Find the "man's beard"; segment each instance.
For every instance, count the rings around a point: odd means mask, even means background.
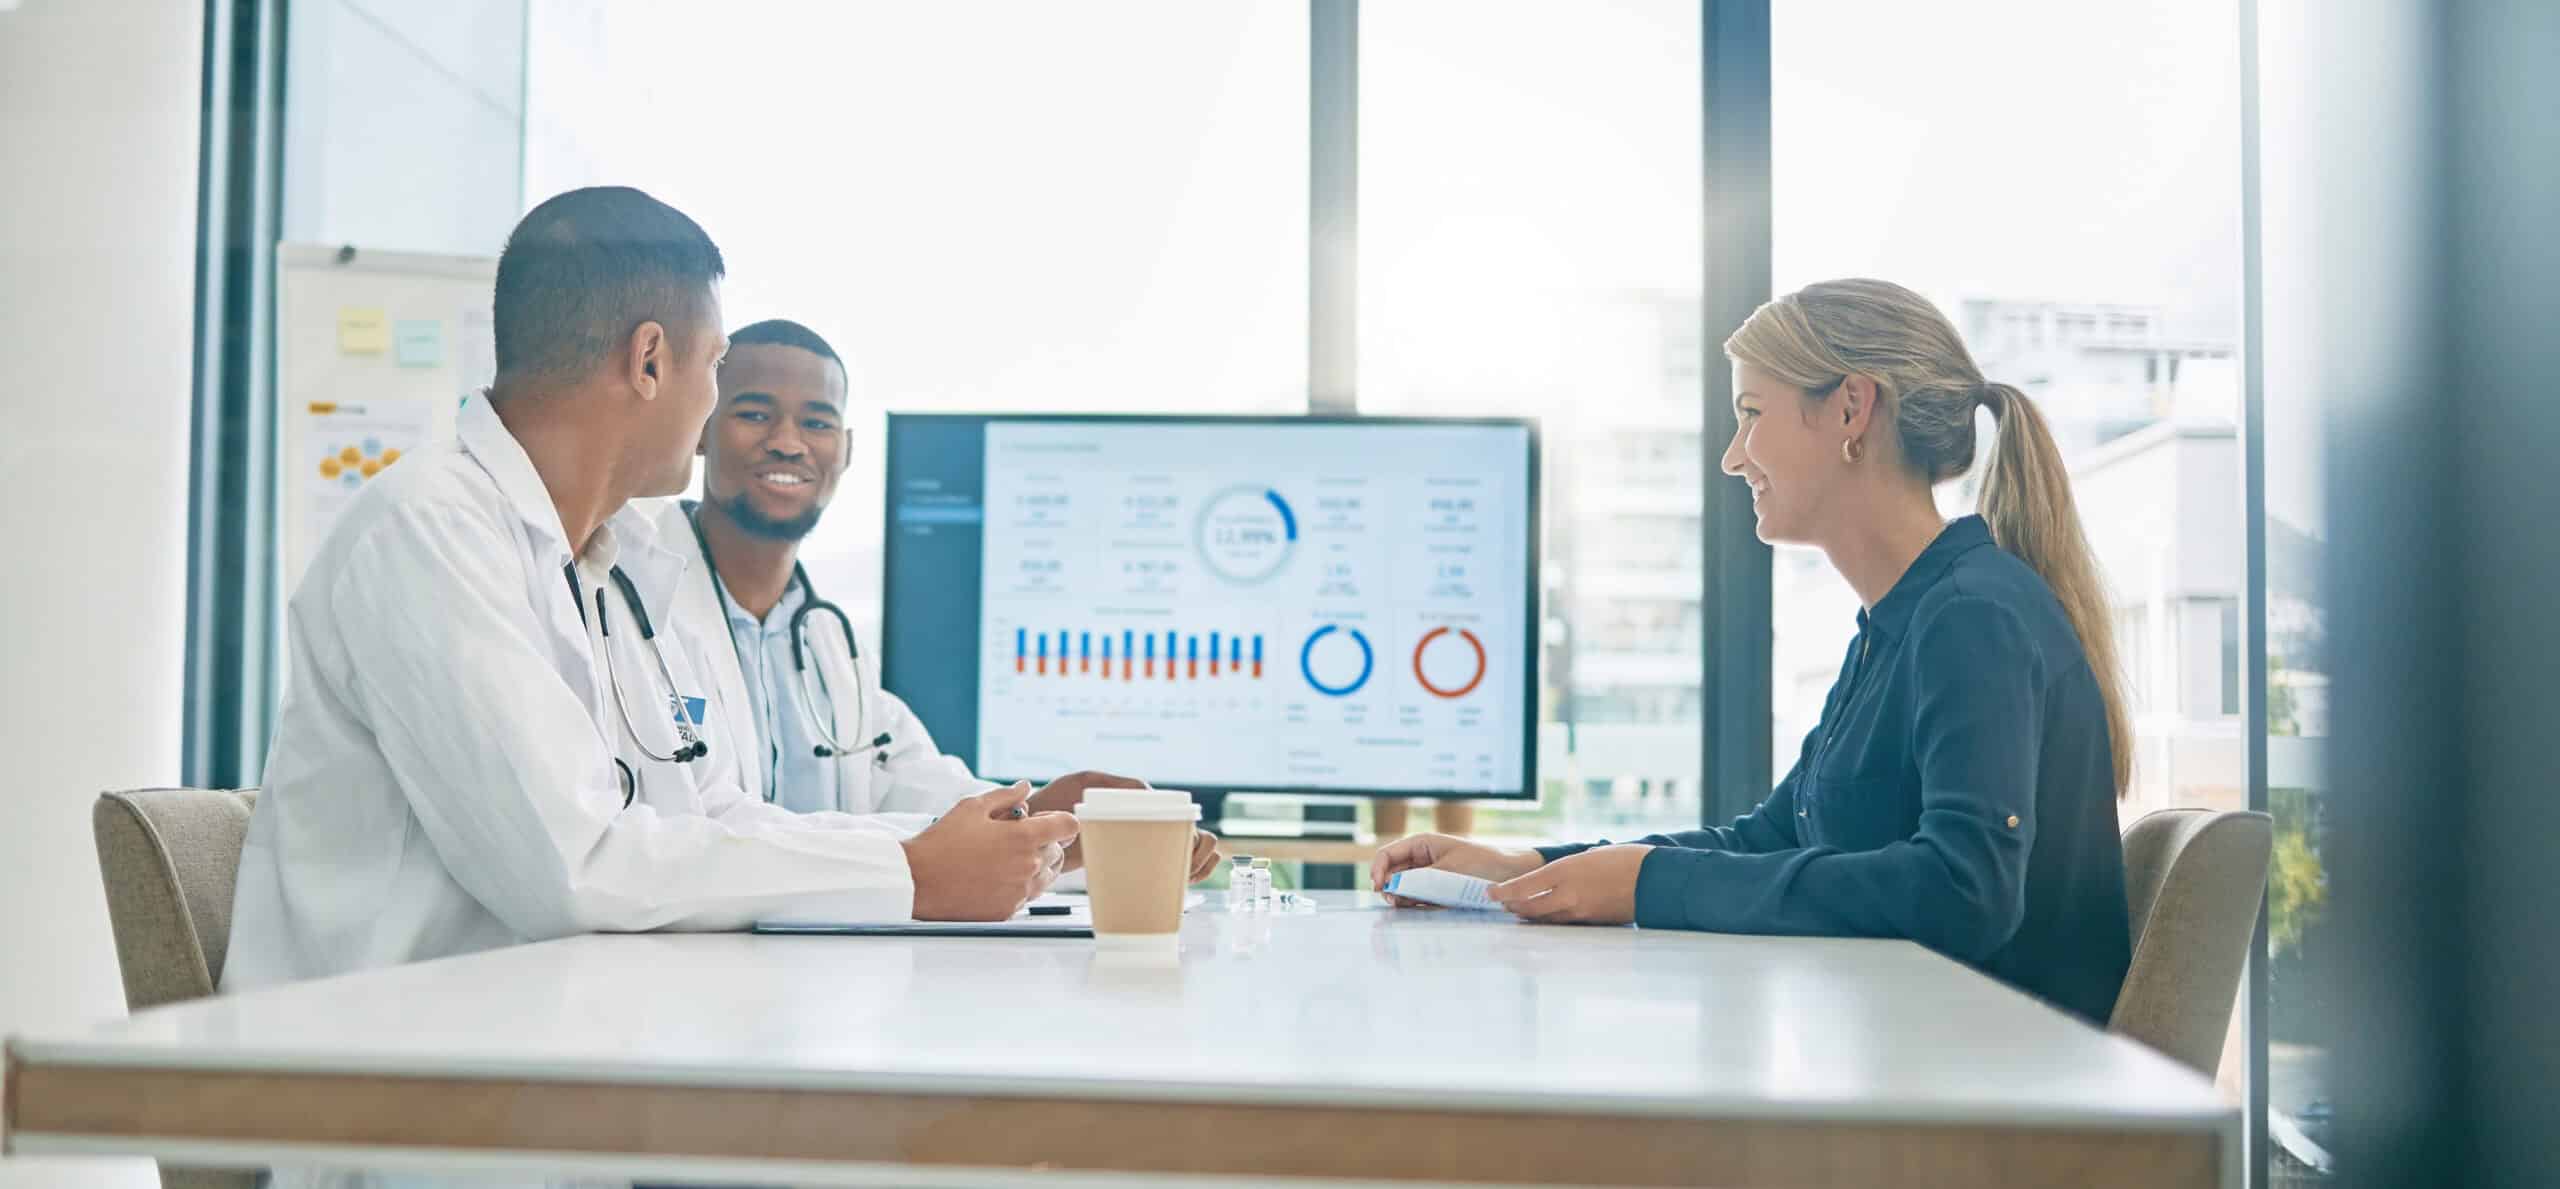
[[[750,536],[771,540],[796,542],[806,537],[816,526],[824,509],[824,505],[814,505],[805,512],[787,519],[777,519],[765,516],[755,508],[746,493],[740,492],[723,506],[723,510],[736,526]]]

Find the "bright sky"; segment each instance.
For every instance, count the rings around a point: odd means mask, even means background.
[[[1877,275],[1905,282],[1943,302],[1982,296],[2157,303],[2185,313],[2203,328],[2237,340],[2240,287],[2237,14],[2229,0],[2169,0],[2116,4],[2021,0],[1902,4],[1886,0],[1791,0],[1773,7],[1776,282],[1781,291],[1828,275]]]
[[[809,323],[857,360],[857,392],[885,407],[1304,407],[1307,23],[1294,6],[1203,2],[891,4],[578,0],[534,5],[527,195],[609,180],[638,184],[699,218],[728,255],[731,323],[780,314]]]
[[[848,4],[811,0],[538,0],[533,9],[527,197],[608,179],[644,186],[700,217],[732,258],[732,321],[787,312],[839,338],[859,358],[864,392],[883,405],[1288,408],[1304,389],[1307,36],[1304,5],[1263,0],[979,0],[966,4]],[[1777,285],[1853,273],[1899,278],[1944,301],[1982,295],[2159,302],[2222,334],[2237,334],[2237,23],[2229,4],[2200,0],[2098,5],[2031,0],[1792,0],[1775,8]],[[1695,0],[1369,0],[1363,15],[1363,350],[1388,388],[1509,356],[1570,372],[1572,348],[1553,345],[1558,309],[1593,293],[1696,290],[1699,258],[1699,27]]]
[[[729,255],[729,322],[779,315],[810,322],[855,360],[857,398],[873,407],[1290,410],[1305,390],[1308,35],[1305,5],[1264,0],[974,0],[969,4],[743,0],[535,0],[531,17],[527,197],[607,180],[643,186],[700,218]],[[1774,7],[1775,280],[1781,290],[1830,275],[1901,279],[1946,304],[1971,295],[2159,303],[2195,332],[2239,336],[2237,17],[2229,0],[2102,4],[2028,0],[1790,0]],[[1383,406],[1425,391],[1569,402],[1629,353],[1591,337],[1582,317],[1595,303],[1637,292],[1695,294],[1701,247],[1699,4],[1686,0],[1367,0],[1362,26],[1363,391]],[[857,474],[814,552],[849,556],[877,548],[877,471]],[[2278,475],[2311,473],[2307,458],[2278,454]]]

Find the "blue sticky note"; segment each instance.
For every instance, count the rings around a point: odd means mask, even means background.
[[[434,320],[402,320],[396,324],[395,338],[397,363],[404,367],[432,367],[442,364],[442,323]]]

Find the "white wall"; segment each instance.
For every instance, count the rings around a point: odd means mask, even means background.
[[[121,1015],[122,1003],[88,826],[89,805],[100,789],[175,782],[179,774],[201,12],[193,0],[27,0],[0,15],[0,357],[10,364],[0,391],[0,539],[8,542],[0,620],[0,731],[12,760],[0,785],[0,1034]],[[0,1185],[151,1184],[147,1163],[0,1160]]]

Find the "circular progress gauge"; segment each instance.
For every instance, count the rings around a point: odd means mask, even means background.
[[[1477,689],[1485,677],[1487,669],[1487,656],[1481,640],[1470,629],[1441,626],[1425,634],[1415,646],[1412,656],[1413,675],[1417,683],[1427,692],[1443,699],[1463,698]],[[1474,657],[1473,673],[1463,683],[1453,686],[1436,685],[1425,672],[1423,661],[1425,653],[1438,638],[1452,634],[1453,630],[1456,636],[1472,649]]]
[[[1205,569],[1232,584],[1251,585],[1265,581],[1284,568],[1295,548],[1299,533],[1293,511],[1276,490],[1249,484],[1224,489],[1203,504],[1195,525],[1195,544]]]
[[[1303,679],[1316,691],[1330,697],[1347,697],[1365,686],[1373,675],[1375,658],[1373,649],[1366,635],[1357,628],[1344,628],[1339,625],[1329,624],[1319,628],[1309,635],[1302,646],[1299,660]],[[1358,649],[1360,661],[1357,675],[1344,682],[1329,684],[1317,676],[1315,658],[1319,644],[1337,632],[1343,633]]]

